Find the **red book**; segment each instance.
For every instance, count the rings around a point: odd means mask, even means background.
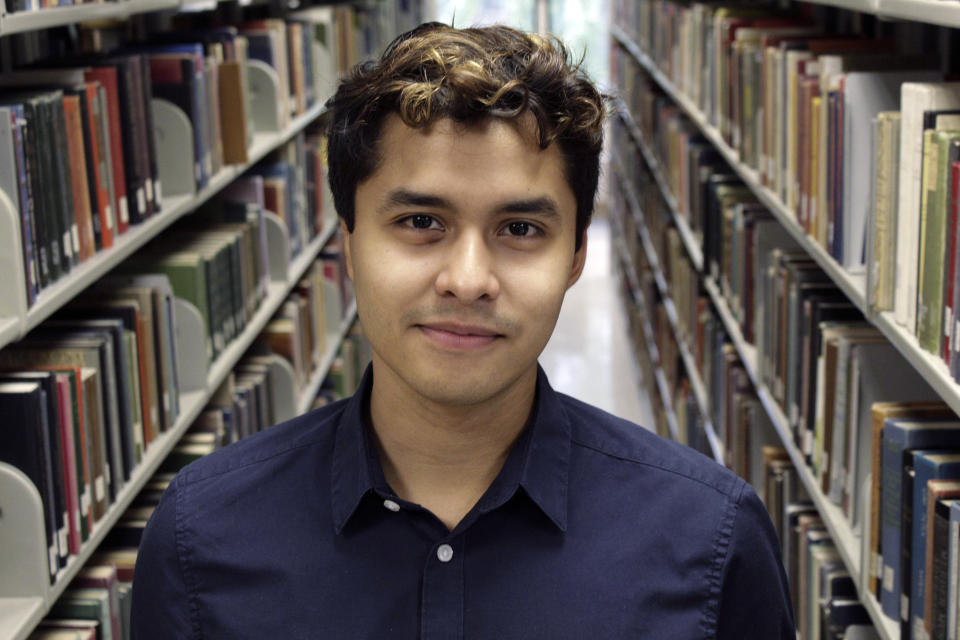
[[[960,337],[955,334],[951,329],[955,322],[954,296],[956,265],[956,260],[958,201],[960,201],[960,162],[952,162],[950,169],[950,173],[948,213],[948,225],[946,230],[947,250],[944,303],[945,307],[944,324],[943,359],[949,366],[951,357],[952,347]]]
[[[109,141],[112,169],[114,180],[114,206],[117,233],[124,233],[129,227],[129,212],[127,196],[122,137],[122,123],[121,119],[119,89],[116,68],[109,66],[86,69],[85,77],[88,82],[99,82],[106,92],[107,98],[107,117],[109,125]]]
[[[78,96],[64,95],[63,102],[67,150],[70,166],[69,184],[75,206],[75,223],[79,238],[78,244],[80,261],[85,261],[95,253],[91,203],[89,198],[87,169],[84,154],[82,123]]]
[[[80,483],[83,477],[78,475],[76,448],[69,382],[69,377],[64,374],[57,374],[56,379],[58,403],[58,414],[62,446],[62,462],[64,471],[66,502],[68,517],[68,547],[71,554],[76,555],[80,553],[81,544],[80,521]]]

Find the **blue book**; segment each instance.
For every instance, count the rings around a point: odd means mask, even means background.
[[[950,509],[949,528],[948,575],[947,640],[958,640],[957,633],[958,607],[960,608],[960,564],[960,500],[953,502]]]
[[[893,620],[900,620],[901,577],[900,570],[902,495],[903,467],[912,465],[911,450],[938,447],[943,448],[960,447],[960,421],[913,420],[907,419],[889,419],[884,424],[883,431],[881,505],[881,545],[883,553],[881,604],[883,612]]]
[[[960,479],[960,451],[920,450],[913,453],[915,476],[913,491],[913,515],[911,584],[908,605],[909,618],[912,635],[905,636],[901,633],[901,639],[906,640],[910,637],[917,638],[923,637],[926,575],[926,563],[928,499],[927,482],[933,479]]]

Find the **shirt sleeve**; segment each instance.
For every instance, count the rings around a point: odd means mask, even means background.
[[[751,486],[747,483],[736,506],[737,510],[723,575],[717,633],[717,640],[741,640],[745,638],[758,638],[786,640],[795,640],[796,636],[789,586],[784,572],[780,547],[772,523],[764,506]]]
[[[194,631],[191,618],[191,602],[184,574],[177,529],[177,509],[179,482],[177,477],[167,489],[145,528],[138,552],[132,591],[131,636],[134,640],[150,640],[200,638]]]

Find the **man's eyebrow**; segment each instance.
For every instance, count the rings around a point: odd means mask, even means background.
[[[557,203],[551,198],[545,196],[536,198],[510,201],[501,205],[496,208],[496,213],[517,214],[531,214],[551,218],[559,218],[560,216]]]
[[[396,189],[387,194],[381,210],[387,210],[397,207],[415,207],[438,208],[453,209],[452,203],[443,197],[404,189]]]

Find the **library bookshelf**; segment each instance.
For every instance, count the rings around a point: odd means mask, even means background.
[[[878,634],[885,640],[900,640],[900,623],[884,615],[876,598],[867,588],[868,541],[863,538],[868,532],[854,531],[839,507],[826,497],[796,444],[787,418],[760,374],[756,349],[744,339],[739,324],[718,286],[704,269],[704,256],[696,235],[679,209],[662,166],[637,124],[634,115],[622,100],[616,99],[614,117],[621,122],[654,180],[693,267],[699,275],[700,283],[751,381],[757,396],[797,471],[798,476],[835,543],[840,556],[854,580],[861,601],[868,612]],[[622,48],[681,110],[796,242],[820,267],[847,297],[902,355],[949,407],[960,414],[960,384],[954,381],[945,363],[922,349],[916,338],[895,321],[892,312],[875,312],[868,303],[865,276],[850,273],[800,227],[795,216],[772,190],[763,184],[756,170],[746,164],[694,102],[678,88],[636,42],[630,31],[630,25],[615,19],[610,26],[613,44]],[[816,3],[891,18],[923,22],[948,27],[960,26],[960,5],[919,0],[812,0]],[[669,291],[662,275],[633,183],[619,164],[618,154],[613,152],[611,174],[625,196],[665,305],[669,305]],[[637,280],[628,253],[622,249],[620,258],[629,280]],[[694,364],[686,357],[681,357],[694,389],[699,378]],[[708,406],[697,398],[706,425],[710,427]],[[868,500],[870,477],[860,489],[862,500]],[[662,390],[661,397],[670,410],[670,390]]]
[[[269,279],[265,297],[239,333],[210,362],[206,356],[206,336],[201,313],[191,303],[175,298],[174,310],[175,345],[180,383],[179,412],[175,423],[153,440],[105,513],[92,527],[89,538],[50,582],[48,552],[44,542],[44,510],[39,491],[22,471],[0,462],[0,576],[0,640],[25,640],[64,592],[212,398],[337,233],[338,223],[327,197],[323,229],[293,256],[284,221],[269,212],[265,214]],[[5,275],[0,290],[0,350],[22,338],[149,243],[162,236],[173,223],[200,208],[272,152],[279,149],[324,116],[326,95],[317,95],[313,105],[288,118],[279,109],[282,85],[276,71],[259,62],[250,60],[244,70],[251,95],[249,105],[253,127],[243,163],[225,164],[199,189],[185,178],[181,167],[159,167],[164,194],[160,211],[115,237],[113,245],[94,254],[38,293],[36,300],[28,307],[24,294],[26,284],[19,214],[9,198],[0,190],[0,267]],[[155,11],[206,11],[228,1],[243,6],[261,3],[257,0],[220,0],[210,5],[189,0],[111,0],[99,3],[16,12],[0,9],[0,37],[89,21],[116,21]],[[271,399],[277,415],[286,419],[309,410],[357,316],[355,300],[343,309],[339,326],[326,331],[323,354],[314,353],[310,377],[298,388],[290,363],[273,354],[270,370],[281,381]],[[163,147],[194,139],[189,119],[171,103],[155,99],[153,105],[158,159],[181,157],[187,167],[193,162],[181,149]],[[384,12],[400,26],[401,17],[387,3],[369,4],[362,10]],[[270,3],[279,11],[289,3]],[[368,46],[382,46],[385,42],[368,42]]]

